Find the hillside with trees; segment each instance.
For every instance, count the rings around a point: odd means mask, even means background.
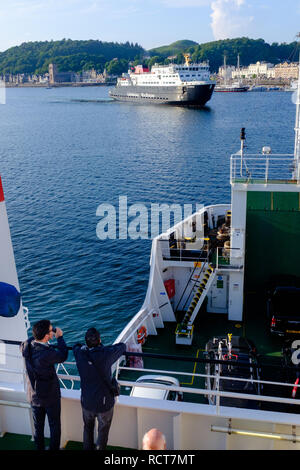
[[[224,54],[226,54],[227,60],[227,64],[232,65],[237,65],[237,55],[240,54],[240,61],[242,66],[247,66],[251,63],[255,63],[258,61],[264,61],[276,64],[287,60],[291,61],[298,60],[298,57],[296,53],[297,47],[297,43],[295,42],[288,44],[280,44],[276,43],[268,44],[262,39],[255,40],[244,37],[234,39],[210,42],[196,46],[192,52],[192,58],[194,62],[208,60],[212,70],[217,71],[220,65],[222,65],[224,61]]]
[[[181,63],[184,61],[183,52],[190,53],[193,62],[209,61],[210,65],[211,71],[217,72],[219,67],[224,63],[224,55],[226,55],[228,65],[237,65],[237,55],[240,54],[240,61],[242,66],[247,66],[251,63],[255,63],[258,61],[265,61],[276,64],[287,60],[291,61],[298,60],[297,43],[295,42],[288,44],[285,43],[281,44],[276,43],[268,44],[262,39],[255,40],[244,37],[241,38],[222,40],[199,44],[189,45],[184,51],[176,52],[176,47],[172,49],[172,44],[164,47],[163,53],[160,53],[160,48],[150,50],[151,57],[150,61],[153,62],[154,56],[157,63],[166,63],[171,62],[166,57],[176,54],[175,63]],[[168,56],[165,55],[164,51],[168,51]]]
[[[69,71],[78,72],[93,68],[102,73],[105,67],[109,74],[119,75],[128,69],[129,62],[136,64],[143,63],[150,67],[156,62],[160,64],[166,64],[171,62],[180,63],[184,61],[183,53],[190,53],[193,62],[209,61],[212,72],[216,72],[224,60],[224,54],[227,54],[227,65],[236,65],[238,53],[242,67],[258,61],[267,61],[275,64],[288,60],[292,61],[297,60],[297,42],[280,44],[276,43],[268,44],[262,39],[251,39],[243,37],[239,38],[216,41],[200,44],[190,40],[177,41],[171,44],[146,51],[139,44],[128,43],[104,42],[96,40],[78,40],[64,39],[60,41],[27,42],[0,53],[0,74],[11,73],[11,74],[28,73],[45,74],[48,70],[49,63],[54,62],[57,66],[59,71]]]
[[[104,67],[116,58],[120,60],[126,60],[126,68],[129,60],[133,60],[137,57],[143,56],[145,51],[140,45],[127,42],[123,44],[111,42],[104,42],[96,40],[76,41],[68,39],[64,39],[60,41],[28,42],[15,47],[10,48],[0,54],[0,73],[10,73],[14,74],[23,73],[37,73],[42,74],[48,71],[49,63],[54,62],[57,66],[59,71],[71,71],[76,72],[93,68],[101,72],[104,70]]]
[[[169,45],[156,48],[150,50],[149,52],[153,56],[158,56],[162,58],[166,58],[169,56],[177,55],[178,54],[183,53],[191,48],[192,48],[199,45],[199,44],[193,41],[189,40],[181,40],[173,43]]]

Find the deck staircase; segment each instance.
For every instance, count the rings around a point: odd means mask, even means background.
[[[193,324],[200,309],[213,281],[215,277],[215,271],[212,265],[208,264],[207,268],[205,270],[199,285],[196,285],[193,298],[185,315],[182,321],[182,325],[193,325]]]

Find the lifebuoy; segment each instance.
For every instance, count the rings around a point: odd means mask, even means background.
[[[137,332],[137,339],[138,343],[142,345],[144,344],[147,337],[147,330],[145,326],[142,326]]]

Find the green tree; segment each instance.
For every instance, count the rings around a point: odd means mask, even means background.
[[[124,59],[119,59],[121,60],[113,60],[105,64],[105,68],[108,74],[111,75],[120,75],[128,71],[128,60]]]

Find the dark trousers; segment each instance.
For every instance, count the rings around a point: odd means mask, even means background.
[[[114,407],[105,412],[101,413],[93,412],[82,408],[84,425],[83,440],[83,450],[94,450],[95,447],[94,442],[94,433],[95,421],[97,418],[98,424],[98,436],[96,442],[96,450],[105,450],[107,444],[109,432],[113,416]]]
[[[61,432],[61,422],[60,418],[61,410],[61,405],[60,400],[52,406],[46,407],[36,406],[32,406],[32,410],[34,426],[34,439],[37,450],[45,450],[44,431],[45,421],[46,415],[48,418],[49,425],[50,431],[50,450],[59,450],[60,446]]]

